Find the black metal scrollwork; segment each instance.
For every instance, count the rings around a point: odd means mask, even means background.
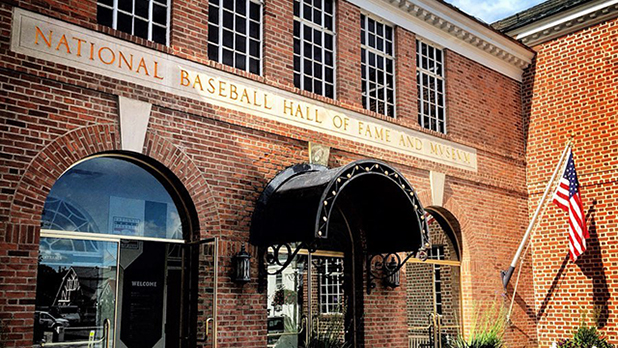
[[[258,285],[258,291],[263,292],[266,288],[267,276],[281,274],[293,261],[300,251],[304,249],[310,253],[317,251],[317,241],[310,244],[303,242],[272,244],[267,247],[259,248],[260,261],[259,272],[260,273]],[[272,271],[272,266],[276,266],[276,270]]]
[[[266,248],[264,252],[263,258],[265,262],[265,275],[276,275],[282,273],[290,264],[301,249],[306,247],[305,243],[299,242],[295,246],[290,243],[272,245]],[[271,266],[279,266],[274,272],[270,272]],[[281,252],[283,247],[283,253]]]
[[[417,253],[410,252],[402,259],[398,253],[376,254],[371,254],[367,255],[367,262],[366,266],[367,274],[367,293],[371,294],[372,289],[376,287],[375,279],[381,279],[385,285],[393,288],[399,286],[399,273],[402,268],[410,258],[415,257],[425,261],[427,258],[427,253],[423,245]]]

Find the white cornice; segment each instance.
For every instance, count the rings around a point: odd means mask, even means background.
[[[518,81],[522,80],[523,69],[529,65],[534,55],[530,50],[514,42],[497,32],[440,2],[429,0],[349,0],[350,2],[363,9],[386,19],[394,24],[412,32],[419,36],[462,55]]]
[[[590,2],[567,11],[564,11],[539,21],[533,22],[524,26],[508,32],[508,35],[514,37],[530,47],[573,32],[585,27],[589,27],[606,20],[618,16],[618,0],[599,0]]]

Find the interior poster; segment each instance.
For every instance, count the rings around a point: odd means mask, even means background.
[[[143,226],[145,207],[145,202],[141,200],[112,196],[110,196],[110,206],[109,223],[111,234],[135,236],[144,236]]]

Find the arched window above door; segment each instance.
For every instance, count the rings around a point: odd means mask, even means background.
[[[145,169],[146,164],[133,162],[123,158],[106,156],[90,158],[75,165],[65,172],[54,185],[45,203],[42,218],[42,229],[47,230],[108,234],[121,236],[172,239],[183,239],[182,216],[165,182],[155,176],[156,172],[152,168]]]

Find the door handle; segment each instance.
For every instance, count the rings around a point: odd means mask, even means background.
[[[206,340],[209,336],[209,327],[210,322],[214,321],[215,320],[211,317],[206,320],[205,331]]]
[[[205,333],[203,337],[198,339],[197,341],[201,342],[205,342],[208,338],[210,333],[209,326],[210,328],[210,323],[214,321],[214,320],[211,316],[209,319],[208,317],[205,323]]]

